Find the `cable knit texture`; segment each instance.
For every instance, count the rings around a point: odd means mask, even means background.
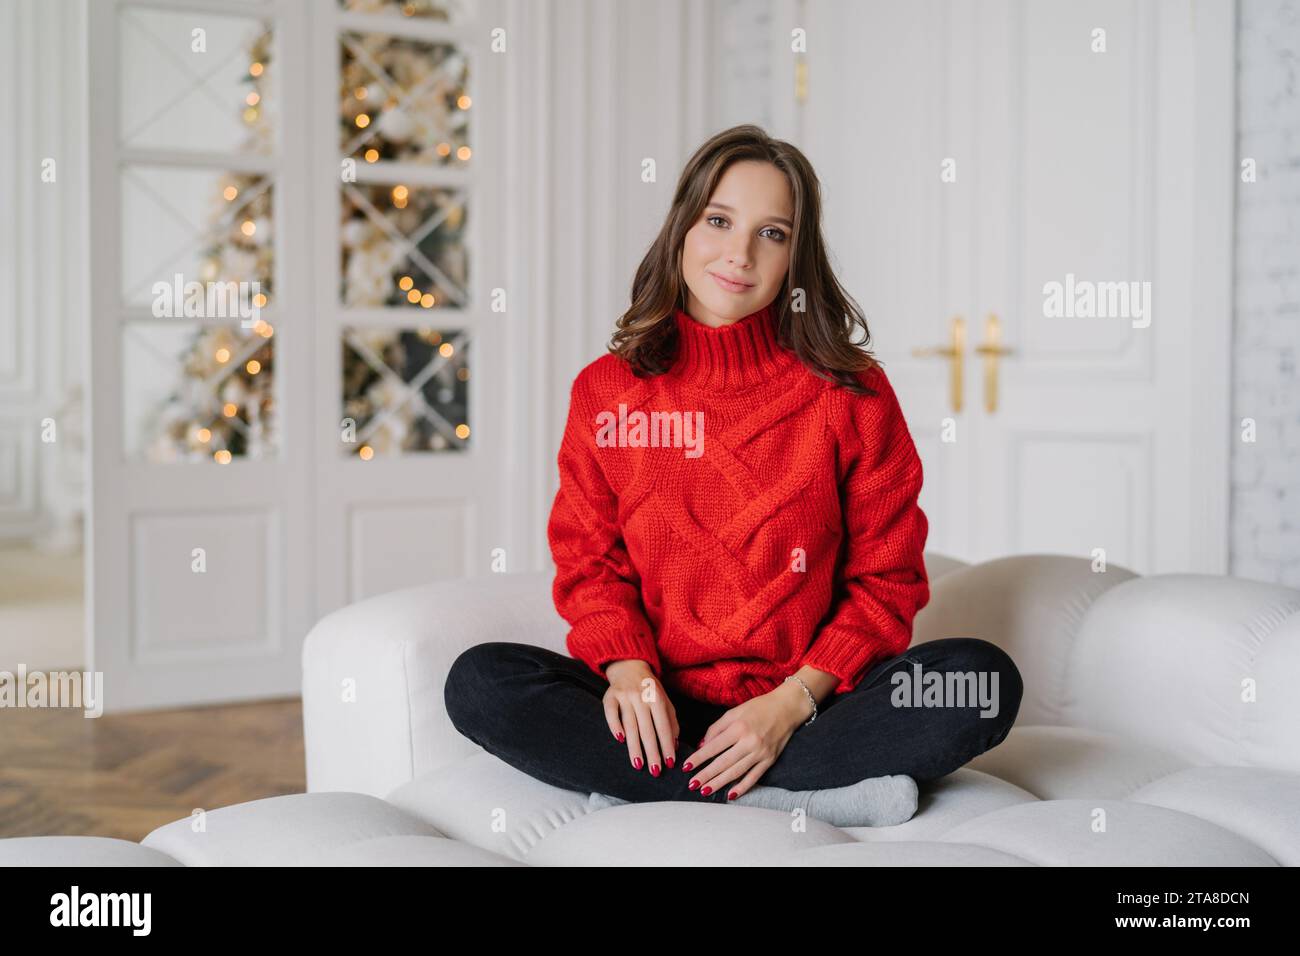
[[[813,373],[780,343],[771,305],[728,326],[711,328],[677,309],[678,345],[672,368],[663,375],[638,379],[623,359],[609,352],[583,368],[572,385],[568,418],[558,457],[560,482],[547,529],[557,571],[552,591],[557,610],[570,625],[567,651],[600,675],[611,660],[644,659],[668,690],[731,707],[771,690],[805,664],[838,677],[834,693],[850,692],[876,662],[902,653],[911,643],[913,618],[930,598],[923,554],[929,524],[917,501],[923,479],[921,462],[892,387],[879,367],[858,377],[876,396],[857,396]]]

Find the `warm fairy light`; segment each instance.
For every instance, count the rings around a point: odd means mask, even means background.
[[[471,149],[467,146],[460,146],[457,151],[457,158],[463,161],[467,161],[471,155]]]
[[[251,124],[258,118],[258,111],[256,107],[247,107],[243,113],[243,118],[246,123]]]
[[[456,427],[455,432],[458,438],[465,439],[469,437],[470,431],[469,427],[465,424],[461,424]]]
[[[215,358],[217,362],[223,364],[229,361],[231,356],[229,349],[222,347],[215,352]]]
[[[233,201],[238,195],[239,191],[235,186],[231,185],[226,187],[223,191],[223,197],[228,201]]]
[[[232,457],[230,451],[226,449],[220,449],[215,452],[213,458],[220,464],[226,464],[230,463]]]
[[[424,293],[420,299],[420,305],[424,308],[429,308],[433,306],[435,299],[433,295],[429,293]]]
[[[250,359],[246,364],[245,368],[250,375],[256,375],[260,372],[262,367],[260,362],[255,359]]]
[[[402,276],[399,280],[399,288],[403,291],[409,291],[413,286],[413,279],[409,276]]]
[[[407,187],[403,185],[398,185],[392,188],[392,195],[395,200],[406,200],[409,195],[409,191]]]
[[[268,299],[264,293],[258,292],[253,298],[253,303],[258,309],[266,306]]]
[[[233,403],[226,403],[223,407],[223,414],[227,417],[233,418],[238,413],[238,407]]]
[[[457,371],[457,379],[463,382],[468,380],[469,376],[469,370],[467,366],[462,366]]]
[[[402,8],[402,12],[404,16],[411,17],[415,15],[416,11],[414,4],[410,3],[405,3]]]
[[[411,289],[407,294],[408,301],[414,304],[419,302],[421,297],[421,292],[417,289]]]
[[[367,88],[363,86],[360,86],[354,89],[354,95],[356,99],[361,100],[366,99],[368,92]]]
[[[469,95],[463,94],[457,99],[457,105],[460,110],[469,110],[471,103],[471,99]]]
[[[439,347],[439,354],[444,357],[450,357],[454,352],[454,346],[449,342],[444,342]]]
[[[254,327],[254,331],[264,338],[270,338],[273,333],[273,327],[264,320],[259,319]]]
[[[436,151],[439,155],[444,157],[450,154],[451,150],[450,144],[444,142],[437,144]]]
[[[368,114],[362,113],[355,118],[355,123],[358,128],[366,128],[370,122],[370,118]]]
[[[403,209],[407,207],[408,199],[402,198],[400,199],[394,199],[393,202],[394,207],[398,209]]]
[[[256,224],[251,220],[245,220],[241,225],[241,231],[244,235],[249,237],[253,236],[256,230]]]
[[[205,427],[199,429],[197,432],[197,437],[200,442],[205,443],[209,442],[211,439],[211,431]]]
[[[361,459],[367,461],[372,459],[374,454],[373,448],[367,445],[363,445],[359,450],[358,454]]]
[[[254,77],[259,77],[263,74],[264,68],[263,64],[259,62],[255,62],[249,66],[249,74]]]
[[[379,152],[374,148],[368,148],[364,154],[364,159],[369,163],[375,163],[379,158]]]
[[[251,91],[246,97],[246,104],[249,106],[256,106],[260,101],[260,95],[255,91]]]

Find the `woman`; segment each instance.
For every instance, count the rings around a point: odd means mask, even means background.
[[[631,302],[606,353],[584,368],[573,383],[548,537],[557,568],[552,597],[571,629],[565,642],[571,657],[525,643],[491,642],[468,649],[454,662],[445,687],[447,711],[458,730],[516,768],[557,787],[591,793],[591,805],[692,798],[804,812],[837,825],[895,825],[916,812],[918,783],[944,776],[1005,739],[1017,714],[1022,686],[1016,666],[995,644],[956,637],[911,646],[913,616],[930,600],[923,551],[929,525],[917,503],[923,468],[892,388],[877,360],[850,341],[853,325],[869,335],[864,317],[833,276],[821,234],[819,182],[802,152],[746,124],[711,137],[686,164],[661,232],[637,270]],[[944,699],[937,687],[994,688],[996,700]]]

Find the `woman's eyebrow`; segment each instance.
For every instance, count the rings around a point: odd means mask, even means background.
[[[783,217],[775,216],[764,217],[772,221],[783,223],[792,230],[793,226],[791,221]],[[733,208],[725,204],[714,202],[710,202],[706,206],[719,208],[734,213],[735,211]]]

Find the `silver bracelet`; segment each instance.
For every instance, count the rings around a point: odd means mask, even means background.
[[[796,680],[801,686],[811,702],[813,707],[813,711],[812,716],[801,726],[806,726],[812,723],[816,719],[817,713],[817,701],[805,683],[795,675],[790,675],[785,678],[786,681],[791,680]]]

